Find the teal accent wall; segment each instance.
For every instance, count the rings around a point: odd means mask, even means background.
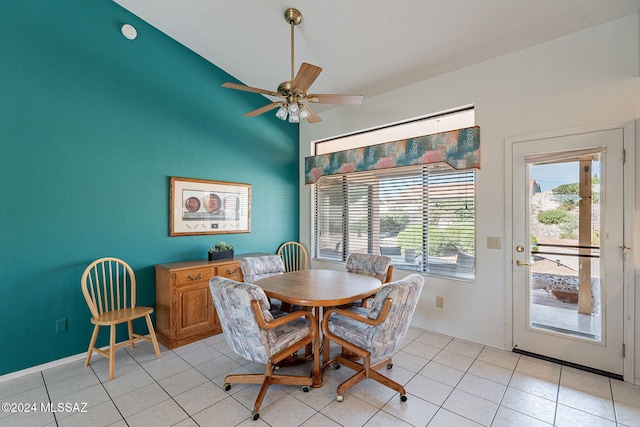
[[[206,257],[206,249],[221,239],[234,245],[237,253],[275,252],[282,241],[298,240],[298,126],[280,121],[272,113],[249,119],[241,115],[270,102],[262,96],[220,88],[223,82],[237,80],[111,1],[107,0],[4,0],[0,17],[2,40],[0,44],[0,265],[0,376],[86,351],[91,333],[90,314],[80,290],[80,277],[87,264],[101,256],[116,256],[128,261],[138,278],[138,304],[155,306],[155,264]],[[252,185],[251,233],[241,234],[169,237],[169,176],[248,183]],[[137,28],[138,38],[130,42],[119,31],[125,22]],[[68,332],[56,333],[56,320],[68,319]],[[99,345],[107,345],[107,331],[100,334]],[[228,43],[232,41],[212,39],[211,43]]]

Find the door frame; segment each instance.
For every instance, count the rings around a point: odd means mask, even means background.
[[[513,305],[513,265],[515,261],[513,243],[512,222],[513,208],[513,185],[512,181],[513,171],[513,144],[533,140],[566,136],[608,130],[623,129],[623,145],[626,155],[624,173],[624,239],[625,245],[634,248],[636,242],[640,242],[640,231],[636,226],[640,220],[634,209],[635,204],[640,204],[640,194],[636,198],[635,172],[636,158],[635,141],[636,121],[552,131],[505,138],[505,237],[504,246],[505,262],[506,332],[505,339],[506,349],[512,349],[514,345],[513,334],[514,330]],[[635,289],[634,266],[640,258],[639,251],[630,250],[624,263],[623,306],[623,341],[625,345],[625,357],[623,363],[623,373],[624,381],[634,383],[636,377],[635,350]],[[640,133],[640,120],[638,126]]]

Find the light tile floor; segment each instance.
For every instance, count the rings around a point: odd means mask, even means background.
[[[574,369],[460,340],[411,327],[402,348],[393,356],[394,367],[384,372],[405,386],[409,399],[402,403],[397,394],[371,380],[366,380],[347,392],[342,403],[335,401],[337,385],[353,373],[349,368],[326,371],[324,386],[305,393],[297,386],[272,386],[267,393],[257,422],[249,418],[258,389],[257,385],[233,385],[229,393],[222,390],[225,375],[234,372],[262,372],[262,366],[237,357],[219,335],[173,350],[162,349],[162,358],[157,360],[149,343],[138,344],[135,349],[125,348],[118,350],[115,379],[109,382],[107,360],[95,354],[90,367],[85,368],[81,360],[0,383],[0,402],[15,404],[13,409],[25,409],[25,404],[34,411],[25,413],[0,412],[0,426],[213,426],[217,427],[242,426],[430,426],[640,426],[640,387]],[[287,371],[303,374],[311,372],[308,364]]]

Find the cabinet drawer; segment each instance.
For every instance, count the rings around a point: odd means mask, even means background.
[[[238,281],[242,281],[242,276],[240,267],[238,262],[231,262],[223,264],[216,266],[216,275],[228,278],[234,280]]]
[[[205,268],[193,269],[175,272],[176,278],[176,284],[180,285],[187,284],[192,284],[195,282],[205,281],[208,282],[213,276],[213,270],[210,266]]]

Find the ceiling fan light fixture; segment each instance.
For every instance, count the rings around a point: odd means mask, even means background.
[[[300,120],[306,120],[309,116],[310,114],[307,108],[302,104],[300,104],[300,109],[299,114]]]
[[[299,110],[299,106],[297,102],[293,101],[295,102],[289,102],[288,106],[289,114],[297,114]]]
[[[299,123],[300,121],[300,117],[297,110],[294,112],[290,112],[289,117],[289,123]]]
[[[288,111],[287,104],[285,103],[283,103],[280,107],[276,113],[276,117],[283,121],[287,119]]]

